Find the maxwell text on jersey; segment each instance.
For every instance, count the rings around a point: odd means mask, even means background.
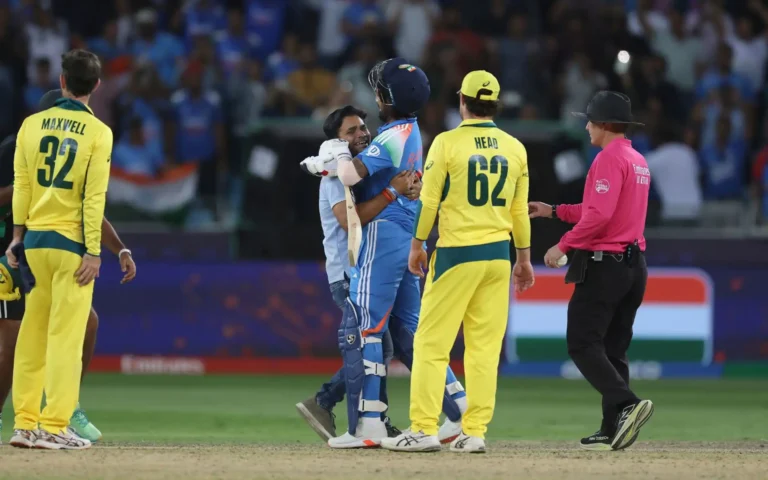
[[[84,135],[84,131],[87,125],[85,123],[68,119],[60,118],[45,118],[42,122],[42,130],[57,130],[67,132],[76,133],[80,135]]]

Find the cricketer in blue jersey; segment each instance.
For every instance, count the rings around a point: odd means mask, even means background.
[[[319,201],[319,211],[324,238],[323,244],[326,261],[326,270],[332,296],[338,307],[343,311],[349,291],[350,269],[347,252],[347,236],[346,205],[344,187],[337,177],[323,176],[320,182]],[[298,412],[324,441],[336,436],[333,409],[343,398],[346,391],[344,371],[342,367],[315,395],[296,405]],[[368,114],[350,105],[331,112],[324,124],[324,132],[329,139],[341,138],[349,142],[351,152],[358,153],[369,145],[371,137],[364,120]],[[365,202],[356,204],[362,225],[367,224],[391,202],[390,198],[381,194]],[[400,194],[417,199],[421,183],[415,175],[406,172],[393,178],[390,185]],[[391,336],[387,333],[383,338],[383,349],[386,366],[394,355]],[[396,436],[398,431],[389,421],[385,411],[381,413],[389,436]],[[381,401],[387,404],[386,385],[383,380],[381,390]]]
[[[350,292],[339,333],[339,345],[344,359],[349,429],[345,434],[328,440],[331,448],[358,448],[377,447],[387,433],[379,414],[388,408],[380,399],[381,377],[386,376],[381,337],[390,329],[398,357],[397,344],[403,348],[408,365],[412,359],[413,334],[416,330],[420,305],[420,279],[408,271],[406,246],[410,242],[416,211],[416,202],[390,191],[394,199],[363,230],[363,239],[357,265],[352,269]],[[415,113],[424,106],[429,96],[429,83],[423,71],[398,57],[378,63],[369,73],[369,82],[375,93],[381,119],[385,122],[370,145],[353,159],[347,141],[332,141],[331,150],[337,164],[335,172],[344,185],[355,185],[356,197],[360,203],[390,189],[389,181],[403,171],[422,172],[422,144]],[[446,400],[443,405],[446,413],[458,409],[441,428],[441,440],[449,441],[460,433],[460,418],[467,405],[463,388],[449,367],[447,374]]]
[[[324,235],[324,247],[326,258],[326,269],[334,301],[343,311],[349,291],[349,279],[351,274],[345,252],[347,244],[346,221],[346,204],[344,196],[344,186],[334,174],[328,175],[329,171],[336,172],[335,161],[328,150],[334,142],[324,142],[319,157],[310,157],[302,162],[301,166],[308,173],[321,177],[319,209]],[[295,405],[299,413],[313,430],[325,440],[336,436],[333,409],[336,404],[341,402],[346,391],[346,369],[342,367],[330,381],[324,384],[317,394]],[[358,154],[370,144],[370,135],[364,123],[366,113],[351,106],[346,106],[331,113],[324,123],[324,132],[328,138],[337,138],[348,142],[351,153]],[[417,199],[421,189],[421,182],[417,171],[403,170],[392,178],[388,188],[373,198],[363,202],[358,202],[356,206],[362,225],[366,225],[401,195],[411,200]],[[385,367],[387,371],[394,351],[401,362],[410,370],[413,360],[413,324],[406,324],[395,316],[391,316],[388,330],[384,331],[382,342]],[[441,437],[446,442],[460,433],[461,409],[447,393],[444,400],[444,410],[448,419],[441,428]],[[399,430],[391,425],[385,411],[381,415],[389,437],[397,436]],[[380,400],[387,406],[386,376],[381,376]],[[392,339],[391,330],[398,333],[397,338]],[[455,383],[454,388],[459,389],[460,384]]]

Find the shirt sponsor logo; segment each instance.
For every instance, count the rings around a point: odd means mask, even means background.
[[[371,145],[368,150],[368,155],[373,156],[379,156],[381,152],[377,145]]]
[[[610,190],[610,185],[607,179],[600,179],[596,181],[595,185],[595,189],[597,193],[602,194],[606,193]]]

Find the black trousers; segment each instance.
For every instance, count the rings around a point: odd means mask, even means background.
[[[622,256],[605,255],[600,263],[589,259],[583,282],[576,285],[568,307],[567,342],[569,355],[582,374],[602,396],[603,412],[602,433],[610,435],[614,433],[616,419],[620,409],[639,399],[629,388],[629,367],[626,353],[630,345],[636,312],[642,302],[647,282],[647,266],[644,257],[641,253],[637,262],[632,268],[624,262]]]

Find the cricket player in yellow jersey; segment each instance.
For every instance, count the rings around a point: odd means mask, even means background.
[[[492,119],[497,111],[500,88],[497,78],[485,71],[472,71],[464,77],[460,92],[460,111],[464,121],[456,129],[437,135],[431,147],[426,161],[421,196],[409,261],[410,272],[422,276],[428,260],[423,245],[432,229],[439,209],[439,238],[430,262],[414,344],[410,405],[411,429],[397,437],[382,439],[381,446],[390,450],[414,452],[440,450],[437,431],[449,355],[463,321],[465,345],[464,360],[468,406],[462,420],[462,433],[451,444],[451,452],[481,453],[485,451],[484,435],[494,412],[499,359],[508,316],[511,273],[517,291],[525,291],[534,284],[533,268],[530,262],[530,224],[527,207],[529,183],[526,151],[521,142],[496,127]],[[517,254],[514,269],[510,264],[510,232],[513,237]]]
[[[92,301],[94,282],[100,270],[101,227],[103,220],[113,138],[110,128],[95,117],[87,102],[100,81],[101,65],[95,54],[82,50],[73,50],[63,55],[60,81],[63,97],[55,102],[54,107],[26,118],[18,133],[14,165],[15,176],[13,198],[14,238],[7,252],[9,265],[33,278],[34,285],[26,296],[26,309],[17,340],[13,381],[13,402],[15,413],[15,428],[11,446],[50,449],[84,449],[90,447],[90,442],[71,433],[67,427],[78,402],[84,335]],[[41,414],[41,400],[44,389],[47,403]]]

